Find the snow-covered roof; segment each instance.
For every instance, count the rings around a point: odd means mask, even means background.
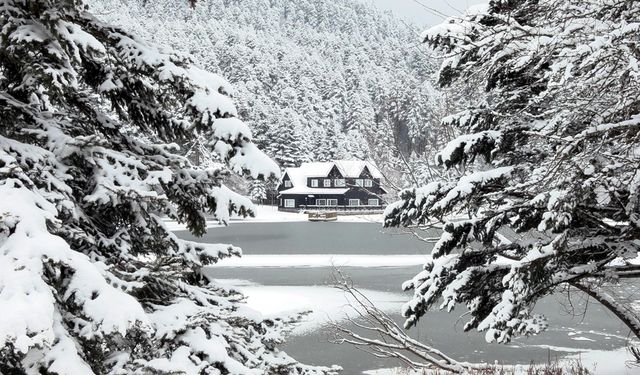
[[[306,175],[302,169],[298,167],[299,168],[287,168],[284,173],[288,176],[292,183],[293,187],[302,187],[306,186],[306,180],[307,176]]]
[[[374,163],[370,161],[354,160],[337,160],[332,163],[336,165],[344,177],[355,178],[359,177],[366,166],[373,178],[382,178],[382,174]]]
[[[294,168],[292,167],[286,169],[284,174],[288,175],[292,183],[293,187],[279,192],[282,194],[343,194],[350,188],[313,188],[307,186],[307,178],[314,177],[326,177],[334,166],[336,166],[344,178],[358,178],[366,166],[373,178],[382,178],[382,174],[374,163],[370,161],[352,160],[337,160],[329,162],[314,162],[304,163],[299,167]]]
[[[298,170],[293,173],[299,173],[304,175],[305,179],[308,177],[326,177],[334,166],[336,166],[344,178],[356,178],[360,176],[365,166],[369,170],[373,178],[382,178],[382,174],[374,163],[370,161],[354,160],[336,160],[329,162],[310,162],[301,164],[301,166],[296,168],[287,168],[286,172],[293,170]],[[293,181],[293,177],[290,174],[290,177]]]
[[[287,171],[291,169],[296,169],[300,171],[306,177],[323,177],[327,176],[335,164],[332,162],[309,162],[307,163],[302,163],[300,167],[296,168],[288,168]]]

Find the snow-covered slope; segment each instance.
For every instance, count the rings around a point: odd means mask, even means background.
[[[399,148],[406,152],[421,152],[442,133],[424,131],[436,124],[439,117],[436,113],[442,99],[429,82],[435,65],[419,42],[418,30],[362,2],[354,0],[327,1],[323,0],[245,0],[241,1],[199,0],[193,9],[186,0],[128,1],[125,8],[119,0],[91,0],[92,8],[104,18],[127,27],[146,38],[193,55],[201,66],[225,76],[235,87],[234,93],[240,116],[253,128],[255,142],[284,167],[298,164],[303,161],[374,157],[383,168],[392,148]]]

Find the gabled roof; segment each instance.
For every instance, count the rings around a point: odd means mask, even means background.
[[[286,169],[285,171],[292,183],[293,187],[279,192],[282,194],[344,194],[350,188],[312,188],[307,186],[307,178],[328,176],[333,167],[337,167],[343,177],[348,178],[358,178],[366,166],[373,178],[382,178],[382,174],[373,162],[369,161],[351,160],[337,160],[329,162],[314,162],[304,163],[299,167],[295,168],[291,167]]]
[[[369,170],[373,178],[382,178],[382,174],[377,167],[372,161],[350,160],[337,160],[333,162],[338,168],[343,176],[351,178],[356,178],[360,176],[365,167]]]
[[[300,167],[296,168],[289,168],[286,170],[295,169],[299,170],[305,177],[323,177],[327,176],[335,164],[332,162],[309,162],[307,163],[302,163]]]
[[[286,168],[285,173],[289,178],[291,180],[292,184],[294,187],[301,186],[306,186],[306,181],[307,177],[303,170],[301,168],[297,167],[298,168],[288,167],[290,168]]]

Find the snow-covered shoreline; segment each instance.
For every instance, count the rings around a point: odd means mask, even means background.
[[[215,283],[241,291],[246,297],[246,306],[255,310],[265,317],[274,316],[281,316],[293,313],[307,311],[311,311],[292,331],[292,335],[304,335],[316,331],[331,322],[338,322],[355,313],[349,306],[349,299],[341,290],[330,285],[299,286],[279,285],[262,285],[247,280],[233,279],[216,279]],[[388,313],[397,311],[406,298],[403,294],[364,289],[359,290],[371,300],[374,301],[379,308]]]
[[[307,215],[302,213],[295,213],[278,211],[277,206],[256,205],[256,216],[244,218],[240,217],[231,217],[229,225],[260,223],[273,223],[296,222],[304,222],[308,221]],[[339,215],[337,222],[354,223],[382,223],[382,214],[363,214],[359,215]],[[183,231],[187,229],[185,224],[172,220],[167,219],[164,221],[170,231]],[[207,228],[216,228],[225,226],[216,220],[207,220]]]
[[[630,356],[627,348],[620,348],[616,350],[579,350],[575,353],[566,356],[557,360],[558,365],[562,367],[570,368],[578,363],[591,374],[600,375],[635,375],[640,374],[640,368],[632,364],[628,364]],[[368,370],[362,373],[366,375],[423,375],[438,374],[436,371],[431,372],[427,370],[419,372],[397,367],[395,368],[384,368]],[[502,369],[506,373],[516,375],[526,375],[530,374],[531,364],[519,364],[517,365],[497,365],[498,373]]]

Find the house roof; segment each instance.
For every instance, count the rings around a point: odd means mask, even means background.
[[[293,167],[285,169],[285,174],[288,175],[292,183],[293,187],[280,192],[280,194],[344,194],[350,188],[313,188],[306,186],[308,177],[326,177],[334,166],[336,166],[344,178],[358,178],[366,166],[373,178],[382,178],[382,174],[372,161],[349,160],[338,160],[329,162],[314,162],[304,163],[299,167],[293,168]]]
[[[332,163],[337,166],[341,173],[344,177],[355,178],[360,176],[365,167],[369,170],[373,178],[383,178],[382,174],[377,167],[372,161],[350,160],[337,160]]]
[[[365,167],[369,170],[373,178],[382,178],[382,174],[374,163],[370,161],[354,160],[337,160],[329,162],[314,162],[302,163],[300,167],[294,168],[287,168],[287,172],[291,170],[297,170],[306,177],[326,177],[335,165],[345,178],[356,178],[360,176]]]
[[[294,168],[288,168],[287,171],[294,169],[299,171],[299,173],[304,175],[304,178],[309,177],[323,177],[327,176],[335,164],[332,162],[309,162],[307,163],[302,163],[300,167]]]

